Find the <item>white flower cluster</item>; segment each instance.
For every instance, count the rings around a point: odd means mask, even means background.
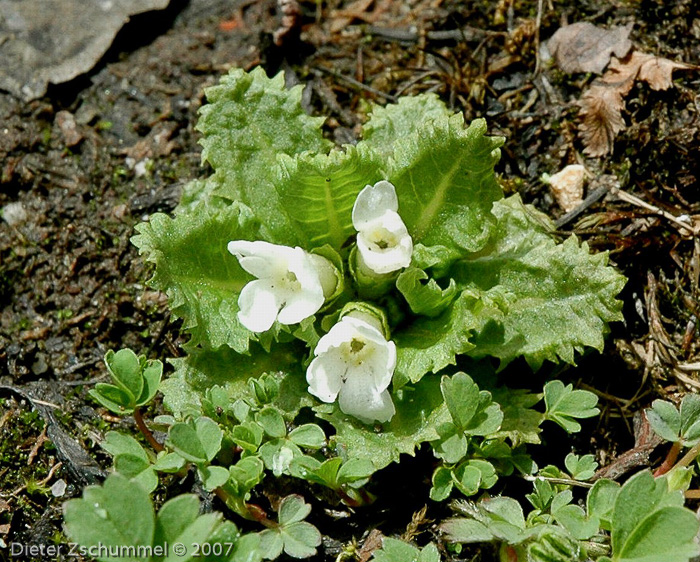
[[[310,392],[324,402],[333,403],[337,398],[341,411],[366,423],[390,421],[396,411],[388,390],[396,364],[396,346],[386,339],[380,322],[370,314],[350,311],[319,340],[306,374]],[[261,241],[238,241],[228,243],[228,251],[237,257],[242,268],[256,278],[245,285],[238,299],[239,309],[238,318],[242,325],[253,332],[266,332],[276,321],[285,325],[296,324],[318,312],[329,297],[335,293],[337,282],[336,271],[330,260],[297,247],[293,248]],[[367,273],[382,277],[410,265],[413,246],[411,237],[398,213],[398,201],[394,186],[385,180],[372,186],[368,185],[358,195],[352,213],[353,224],[357,231],[358,264]]]

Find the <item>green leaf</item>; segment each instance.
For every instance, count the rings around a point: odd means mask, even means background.
[[[207,89],[206,93],[209,103],[201,109],[197,129],[204,134],[202,158],[211,164],[218,178],[212,191],[214,195],[242,202],[254,210],[270,234],[268,241],[293,245],[297,243],[284,208],[278,196],[275,186],[279,155],[293,155],[306,151],[326,153],[332,144],[324,139],[320,129],[323,119],[306,115],[301,107],[301,86],[286,90],[282,73],[269,80],[260,67],[249,73],[234,68],[218,85]]]
[[[593,477],[597,469],[598,464],[592,454],[588,454],[581,457],[570,452],[565,459],[565,465],[571,476],[574,480],[586,481]]]
[[[190,524],[194,522],[199,514],[200,503],[197,497],[192,494],[184,494],[175,497],[165,502],[158,513],[156,524],[154,540],[154,545],[163,545],[167,544],[172,545]]]
[[[397,462],[401,453],[413,455],[415,447],[421,442],[436,440],[439,436],[435,428],[449,420],[449,414],[443,402],[437,377],[426,377],[413,387],[405,387],[394,394],[393,398],[396,409],[396,413],[390,422],[383,425],[382,431],[378,433],[371,427],[341,412],[335,406],[330,414],[320,410],[328,408],[324,406],[317,407],[317,415],[331,423],[336,429],[336,437],[330,441],[344,457],[350,459],[365,459],[371,461],[377,471],[393,462]]]
[[[320,545],[322,541],[322,536],[318,529],[308,522],[302,521],[283,526],[281,532],[284,543],[284,552],[290,556],[297,558],[308,558],[314,556],[317,552],[316,547]]]
[[[156,394],[162,377],[163,363],[158,360],[149,360],[143,370],[142,375],[144,384],[142,392],[137,401],[137,405],[145,405],[152,401]]]
[[[440,524],[440,530],[445,534],[447,542],[464,543],[474,543],[489,542],[496,538],[487,525],[476,520],[463,518],[452,518],[446,520]]]
[[[683,499],[680,492],[669,492],[666,481],[662,478],[655,480],[649,471],[642,471],[628,480],[616,496],[613,510],[611,540],[614,561],[638,560],[645,562],[685,562],[700,551],[694,541],[700,525],[692,511],[682,507]]]
[[[198,551],[198,546],[208,542],[209,538],[215,530],[222,517],[220,513],[207,513],[200,516],[182,531],[175,540],[175,542],[184,545],[186,550],[184,555],[180,552],[170,549],[168,555],[163,562],[177,562],[181,561],[186,562],[190,560],[199,560]]]
[[[209,490],[210,491],[222,486],[227,482],[230,476],[229,470],[227,468],[220,466],[206,466],[198,468],[198,475],[205,490]]]
[[[480,391],[475,382],[465,373],[459,372],[451,377],[443,376],[441,380],[441,389],[445,402],[455,424],[458,428],[470,435],[486,435],[494,433],[499,429],[503,416],[498,405],[492,402],[491,395],[488,391]]]
[[[207,461],[211,461],[221,448],[223,433],[218,424],[209,418],[205,417],[200,417],[195,423],[196,432],[199,440],[205,453],[205,457]]]
[[[148,493],[139,485],[118,474],[112,474],[107,478],[102,486],[90,486],[84,489],[83,498],[66,501],[63,506],[63,515],[66,532],[70,539],[85,547],[102,545],[107,546],[151,546],[155,527],[155,516]],[[98,557],[98,560],[116,562],[120,558],[106,557]],[[132,560],[147,561],[148,557],[139,557]]]
[[[416,267],[409,267],[398,276],[396,283],[397,289],[402,293],[413,313],[433,317],[438,316],[444,309],[448,307],[457,295],[457,288],[455,282],[451,278],[446,289],[442,289],[435,280],[430,278],[426,272]]]
[[[550,233],[553,229],[547,218],[530,207],[524,206],[517,195],[493,204],[493,212],[499,218],[494,236],[484,250],[456,263],[451,272],[457,283],[494,297],[494,302],[501,302],[501,313],[492,315],[496,324],[474,339],[476,347],[468,353],[475,357],[493,356],[499,358],[503,366],[522,354],[533,369],[538,369],[546,359],[557,363],[558,359],[574,364],[574,351],[580,352],[587,346],[602,350],[608,322],[622,319],[622,302],[615,299],[625,283],[625,278],[607,265],[608,257],[606,253],[590,254],[587,245],[570,236],[563,244],[556,244]]]
[[[420,554],[419,549],[401,540],[384,537],[382,540],[382,547],[374,551],[372,560],[378,562],[418,562]]]
[[[418,128],[431,121],[448,119],[451,113],[435,93],[429,93],[416,96],[410,96],[400,97],[396,104],[389,104],[384,107],[373,105],[368,121],[362,127],[363,140],[358,144],[370,146],[384,157],[392,156],[396,147],[402,140],[416,132]]]
[[[280,158],[281,173],[275,184],[283,207],[290,218],[299,244],[308,250],[328,244],[338,251],[355,232],[351,216],[353,207],[358,194],[366,185],[373,184],[382,179],[381,163],[369,149],[347,146],[344,152],[334,151],[327,155],[314,155],[307,153],[293,157]]]
[[[689,393],[682,398],[680,409],[681,423],[681,433],[683,437],[683,444],[687,446],[693,446],[700,438],[700,395]]]
[[[403,329],[399,329],[392,335],[397,347],[397,364],[394,379],[394,387],[399,387],[408,382],[417,382],[427,373],[436,373],[448,366],[456,363],[456,355],[464,353],[473,348],[470,338],[473,331],[481,324],[477,316],[480,304],[470,294],[462,293],[454,303],[436,318],[417,317]]]
[[[574,390],[571,384],[565,386],[561,381],[555,380],[547,383],[544,388],[544,396],[546,407],[545,418],[554,422],[570,433],[581,431],[581,425],[573,419],[577,418],[589,418],[597,415],[600,411],[596,408],[597,396],[589,391],[581,390]]]
[[[523,389],[516,389],[505,387],[500,387],[491,391],[494,401],[499,404],[503,415],[503,419],[500,429],[493,437],[507,437],[514,446],[524,443],[537,444],[541,442],[539,435],[541,431],[540,426],[545,418],[542,413],[530,407],[542,400],[542,394],[535,394]]]
[[[373,462],[368,459],[363,459],[351,458],[342,464],[337,474],[337,480],[339,484],[351,484],[360,481],[364,481],[370,477],[376,470]]]
[[[197,463],[203,463],[207,461],[207,452],[199,438],[197,430],[190,423],[177,423],[170,428],[168,439],[168,444],[174,451],[185,459]]]
[[[277,529],[266,529],[259,533],[260,541],[260,549],[265,559],[274,560],[280,556],[284,547],[284,541],[281,532]]]
[[[536,540],[528,544],[527,549],[528,562],[578,562],[583,559],[583,553],[579,543],[572,537],[562,529],[557,527],[547,527],[537,536]]]
[[[432,486],[430,492],[430,500],[441,502],[448,498],[453,488],[454,484],[451,470],[443,466],[439,466],[432,475]]]
[[[105,355],[105,362],[114,382],[131,397],[133,403],[140,396],[143,389],[143,381],[141,365],[139,359],[133,351],[129,349],[122,349],[116,352],[109,350]]]
[[[297,445],[309,449],[320,449],[325,445],[326,437],[322,429],[317,424],[305,424],[296,428],[290,432],[289,437],[290,440]]]
[[[415,242],[428,246],[439,245],[477,251],[485,245],[495,221],[491,211],[492,203],[502,197],[502,192],[495,179],[493,168],[500,155],[499,147],[504,139],[485,136],[486,124],[484,120],[475,120],[466,130],[461,114],[447,118],[440,117],[424,125],[417,131],[395,145],[395,153],[390,165],[389,180],[395,185],[399,203],[399,212]]]
[[[621,486],[612,480],[604,479],[599,479],[593,486],[588,493],[586,501],[586,505],[589,517],[595,517],[599,519],[601,523],[601,527],[609,531],[611,528],[611,519],[616,497],[620,490]]]
[[[677,408],[670,402],[657,399],[652,404],[652,408],[644,411],[652,428],[659,436],[668,441],[673,442],[680,440],[681,422],[681,416]]]
[[[114,431],[110,431],[105,434],[104,440],[100,443],[100,447],[115,457],[120,455],[129,454],[142,459],[146,462],[150,461],[144,449],[136,439],[128,435]]]
[[[252,277],[240,267],[238,260],[226,250],[228,242],[234,240],[255,240],[260,238],[259,224],[247,208],[239,204],[233,204],[223,210],[213,213],[203,206],[172,219],[163,214],[152,214],[149,222],[136,225],[137,235],[131,239],[148,262],[155,263],[155,273],[149,284],[168,295],[170,307],[175,317],[183,319],[183,329],[191,334],[190,347],[201,345],[212,350],[225,344],[240,353],[247,352],[252,334],[238,320],[238,294]]]
[[[179,454],[170,452],[172,453],[161,453],[158,457],[153,465],[153,469],[160,472],[171,473],[177,473],[185,466],[186,462]]]
[[[90,396],[103,406],[113,412],[119,415],[129,414],[133,412],[133,401],[130,395],[119,387],[106,383],[97,383],[94,389],[89,390]]]
[[[306,503],[305,502],[303,496],[295,494],[284,497],[280,503],[278,514],[278,518],[280,525],[288,525],[305,519],[311,511],[311,505]]]
[[[242,397],[247,397],[253,403],[248,380],[272,372],[280,391],[272,404],[292,420],[302,406],[310,406],[313,402],[299,360],[307,350],[298,341],[284,344],[274,344],[269,354],[263,351],[258,344],[252,343],[249,356],[239,354],[225,346],[214,351],[208,350],[190,350],[187,357],[170,361],[175,368],[175,373],[163,382],[160,389],[163,394],[166,407],[174,413],[181,416],[185,414],[196,415],[201,413],[201,402],[207,391],[219,386],[231,405]]]
[[[255,416],[256,421],[269,436],[275,438],[281,438],[286,436],[287,432],[286,426],[282,416],[275,408],[269,407],[265,407],[259,412]]]

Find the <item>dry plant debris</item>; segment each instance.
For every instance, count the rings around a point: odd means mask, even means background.
[[[583,202],[583,187],[587,173],[584,165],[574,164],[565,167],[557,173],[551,176],[543,176],[543,181],[549,185],[558,204],[567,213],[578,207]]]
[[[564,26],[557,30],[547,43],[547,48],[555,59],[557,66],[566,73],[589,72],[601,74],[610,61],[612,55],[621,58],[626,56],[632,47],[629,35],[632,29],[632,24],[604,29],[587,22],[580,22],[570,25]]]
[[[645,82],[654,90],[667,90],[672,84],[672,72],[678,69],[695,70],[696,66],[671,60],[631,49],[632,44],[628,38],[632,25],[606,30],[585,22],[559,28],[546,45],[559,68],[567,73],[582,72],[602,73],[607,66],[605,73],[594,81],[579,100],[582,121],[578,127],[585,147],[584,153],[595,158],[611,153],[615,136],[626,127],[621,113],[625,106],[624,98],[630,91],[637,80]]]

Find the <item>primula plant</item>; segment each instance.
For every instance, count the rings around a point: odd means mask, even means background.
[[[140,420],[151,446],[148,450],[132,437],[110,432],[102,446],[115,457],[115,474],[101,487],[87,489],[84,498],[65,504],[67,532],[84,545],[98,540],[81,526],[91,517],[107,517],[122,543],[156,546],[186,534],[216,547],[219,560],[273,559],[283,553],[299,558],[315,555],[322,536],[306,518],[312,508],[300,495],[274,496],[268,509],[257,501],[267,479],[284,476],[309,482],[312,491],[357,509],[374,501],[373,475],[426,442],[436,459],[429,496],[436,503],[458,497],[460,517],[443,523],[450,543],[494,542],[505,560],[630,560],[645,548],[639,525],[659,533],[673,525],[679,542],[666,560],[678,560],[697,551],[689,539],[697,524],[665,477],[640,476],[624,486],[601,480],[589,491],[586,511],[574,502],[571,487],[592,477],[595,465],[591,457],[567,457],[566,472],[550,466],[539,472],[527,449],[540,443],[541,424],[550,421],[573,433],[581,428],[577,420],[597,415],[595,395],[551,380],[540,393],[500,386],[498,372],[520,357],[521,379],[547,362],[573,364],[578,354],[602,347],[608,323],[621,319],[622,276],[573,236],[559,244],[549,219],[514,196],[505,198],[493,171],[503,139],[487,136],[483,119],[467,125],[432,94],[422,95],[373,109],[356,145],[335,148],[321,135],[322,118],[310,117],[301,109],[301,87],[285,89],[282,74],[270,79],[259,69],[249,73],[236,69],[208,91],[198,128],[203,135],[203,159],[215,170],[209,178],[190,183],[173,218],[159,213],[138,226],[133,242],[155,270],[151,285],[167,294],[173,312],[189,336],[184,357],[170,360],[175,371],[159,385],[168,414],[153,421],[168,437],[157,441]],[[95,389],[95,398],[118,414],[136,413],[153,397],[158,366],[125,351],[107,356],[115,383]],[[224,514],[196,516],[194,499],[171,499],[156,512],[147,495],[172,474],[183,476],[189,472],[226,505]],[[502,477],[517,473],[534,481],[533,510],[526,518],[517,500],[499,496]],[[438,561],[441,553],[433,543],[420,549],[390,538],[375,559]],[[140,524],[117,525],[127,506],[109,490],[126,496],[133,487]],[[650,492],[632,515],[623,515],[635,487]],[[259,523],[260,532],[243,535],[238,530],[243,519]],[[177,500],[188,509],[176,514]],[[678,439],[695,438],[690,429]]]

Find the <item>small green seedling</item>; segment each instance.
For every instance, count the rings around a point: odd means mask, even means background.
[[[95,388],[89,391],[90,395],[102,405],[111,411],[119,415],[132,414],[136,408],[146,405],[154,398],[161,380],[163,368],[161,361],[157,360],[148,360],[143,356],[138,356],[129,349],[123,349],[116,352],[108,351],[105,356],[105,362],[114,384],[98,383]]]

